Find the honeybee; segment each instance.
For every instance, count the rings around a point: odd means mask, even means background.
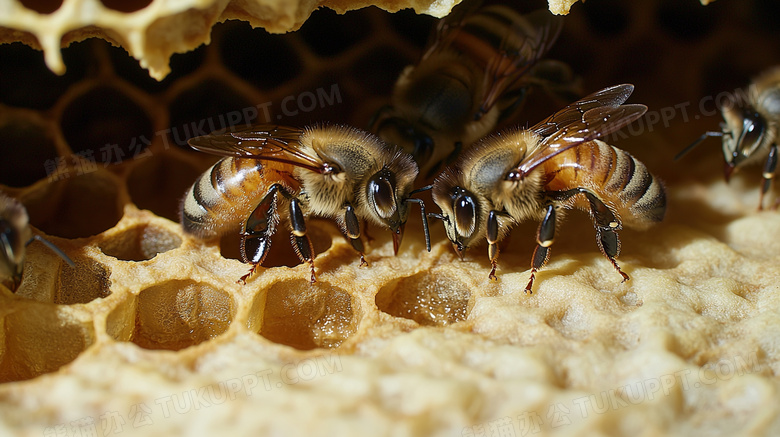
[[[0,281],[6,285],[10,285],[9,289],[15,291],[21,283],[27,246],[36,240],[41,242],[58,255],[71,267],[75,267],[74,262],[55,245],[39,235],[34,235],[29,225],[29,218],[26,210],[22,204],[17,200],[0,193]]]
[[[306,217],[310,215],[333,218],[361,257],[361,265],[365,264],[360,221],[368,221],[387,228],[392,232],[394,251],[398,251],[409,210],[409,203],[418,203],[421,207],[427,250],[431,249],[423,200],[410,197],[421,190],[411,190],[419,170],[412,158],[397,147],[385,143],[372,134],[346,126],[311,126],[302,129],[264,124],[240,131],[206,135],[190,139],[189,146],[200,151],[225,156],[197,179],[184,198],[181,210],[181,222],[185,231],[201,238],[214,238],[242,224],[240,235],[240,252],[244,262],[252,264],[250,271],[238,280],[242,284],[264,260],[269,252],[272,237],[281,221],[286,223],[291,233],[291,242],[299,259],[311,265],[311,282],[315,282],[314,251],[306,232]]]
[[[557,218],[565,210],[575,208],[589,212],[594,224],[597,245],[625,281],[630,278],[620,268],[616,261],[620,251],[618,232],[624,226],[643,229],[663,219],[666,204],[664,188],[647,170],[645,166],[626,152],[598,140],[642,116],[647,108],[643,105],[622,105],[633,91],[633,85],[618,85],[601,90],[566,107],[529,129],[509,129],[480,140],[435,179],[432,194],[442,213],[430,215],[443,220],[447,235],[461,259],[465,250],[483,238],[487,240],[492,269],[488,277],[494,281],[499,251],[498,244],[513,226],[525,219],[541,220],[537,233],[537,244],[532,259],[531,275],[525,291],[530,294],[536,272],[547,263],[555,234]]]
[[[401,145],[404,150],[412,155],[426,177],[434,175],[442,163],[451,163],[461,149],[494,130],[499,121],[513,112],[522,101],[528,87],[533,84],[544,85],[548,83],[530,72],[536,63],[549,49],[558,37],[562,27],[562,18],[554,16],[546,9],[523,15],[505,5],[494,5],[478,8],[480,2],[468,1],[455,8],[452,13],[439,22],[419,63],[405,68],[396,82],[390,105],[381,109],[372,122],[372,131],[388,142]],[[561,82],[571,82],[572,73],[564,64],[546,65],[545,77],[562,76]]]
[[[778,131],[780,124],[780,67],[775,67],[758,76],[747,89],[747,101],[735,98],[735,104],[722,106],[721,110],[724,121],[719,132],[706,132],[698,139],[677,155],[675,159],[680,158],[708,137],[715,136],[722,137],[722,149],[725,163],[724,173],[727,183],[734,171],[743,166],[764,162],[763,177],[758,210],[763,210],[764,197],[771,187],[777,165],[778,155],[777,145]]]

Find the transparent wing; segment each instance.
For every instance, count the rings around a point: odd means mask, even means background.
[[[208,135],[192,138],[188,142],[193,149],[203,152],[222,156],[283,162],[321,173],[328,171],[329,167],[318,156],[309,154],[302,150],[299,140],[304,131],[304,129],[274,125],[259,125],[235,131]]]
[[[633,91],[634,87],[632,84],[623,84],[602,89],[583,98],[567,106],[530,128],[533,131],[545,137],[561,130],[568,125],[583,120],[584,114],[589,110],[602,107],[618,107],[627,100]]]
[[[494,106],[507,91],[514,88],[533,65],[547,53],[557,39],[563,26],[563,18],[554,16],[546,9],[540,9],[524,16],[510,26],[510,30],[504,35],[498,48],[487,61],[485,69],[484,86],[485,94],[480,105],[478,116],[487,112]]]
[[[585,142],[594,140],[610,134],[629,124],[643,115],[647,110],[646,106],[633,104],[614,107],[607,106],[590,109],[584,112],[580,119],[563,126],[557,131],[542,139],[535,149],[529,153],[525,159],[518,166],[515,173],[517,177],[522,178],[544,162],[562,152]]]

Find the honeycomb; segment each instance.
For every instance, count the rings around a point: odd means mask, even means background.
[[[648,232],[623,231],[621,266],[632,278],[625,284],[598,250],[587,215],[572,213],[561,227],[549,265],[538,274],[534,294],[524,295],[537,224],[519,225],[500,254],[497,283],[487,280],[490,264],[484,247],[474,248],[460,262],[437,223],[432,222],[432,251],[426,253],[419,220],[413,212],[398,256],[386,231],[371,228],[365,267],[331,220],[314,219],[308,224],[316,253],[317,284],[308,283],[308,265],[300,265],[283,232],[276,236],[268,260],[243,287],[235,282],[248,268],[239,262],[237,234],[214,241],[198,241],[183,233],[177,222],[178,204],[191,182],[217,159],[188,149],[186,138],[213,130],[258,121],[298,126],[326,120],[366,127],[372,114],[387,101],[397,74],[420,54],[435,19],[407,11],[391,14],[372,7],[340,15],[329,9],[316,10],[298,31],[279,36],[234,20],[213,26],[208,45],[170,57],[170,74],[158,82],[112,37],[73,42],[61,52],[67,70],[60,77],[49,71],[51,46],[45,55],[19,42],[0,46],[0,188],[26,204],[33,228],[57,245],[77,264],[73,269],[39,242],[28,247],[25,275],[16,293],[0,288],[0,434],[24,436],[260,434],[474,436],[559,435],[780,435],[780,329],[779,214],[775,211],[756,212],[761,168],[746,169],[725,184],[717,140],[675,163],[672,156],[706,130],[718,130],[717,106],[761,71],[780,62],[776,1],[719,1],[705,7],[694,2],[594,0],[571,7],[562,36],[548,57],[569,63],[588,92],[627,81],[637,86],[628,103],[647,103],[650,112],[609,141],[630,151],[667,185],[669,207],[666,221]],[[532,92],[518,123],[533,123],[558,108],[544,93]]]

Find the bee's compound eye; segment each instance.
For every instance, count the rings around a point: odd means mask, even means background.
[[[751,155],[761,144],[763,135],[765,130],[764,120],[759,114],[753,113],[745,116],[743,124],[742,139],[741,144],[738,145],[742,154],[746,157]]]
[[[463,237],[469,237],[474,232],[476,221],[476,204],[472,196],[465,194],[460,194],[454,201],[454,213],[456,232]]]
[[[368,186],[368,193],[377,213],[383,218],[388,218],[396,212],[396,202],[394,186],[395,182],[392,172],[384,169],[372,177],[369,181]]]

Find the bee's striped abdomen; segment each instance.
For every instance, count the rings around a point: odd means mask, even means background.
[[[636,228],[644,228],[663,219],[666,207],[666,200],[664,187],[647,169],[645,165],[623,150],[611,146],[601,141],[595,140],[572,148],[554,157],[544,164],[546,173],[549,177],[544,189],[552,191],[561,191],[579,187],[587,188],[599,196],[603,202],[612,207],[625,225]],[[589,208],[588,202],[579,195],[573,206],[585,210]]]
[[[239,226],[248,216],[274,181],[270,181],[265,177],[266,167],[259,160],[232,158],[224,158],[200,175],[187,193],[183,201],[181,211],[181,222],[185,231],[201,238],[213,238]]]

